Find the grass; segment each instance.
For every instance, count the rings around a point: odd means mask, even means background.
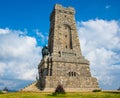
[[[4,94],[0,94],[0,98],[120,98],[120,92],[87,92],[73,93],[59,94],[55,95],[51,93],[43,93],[29,92],[18,92],[14,93],[10,93]]]

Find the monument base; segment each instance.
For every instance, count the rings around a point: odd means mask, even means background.
[[[96,81],[97,81],[97,79],[92,77],[79,77],[81,78],[76,77],[72,78],[74,77],[70,78],[72,77],[68,78],[64,77],[59,77],[59,79],[54,76],[46,76],[45,80],[46,84],[44,89],[42,90],[40,90],[39,84],[39,80],[38,82],[36,81],[31,84],[30,85],[26,87],[19,91],[24,91],[29,92],[27,91],[36,92],[54,92],[57,86],[57,85],[61,84],[65,90],[65,92],[79,92],[88,91],[92,91],[96,89],[99,89],[98,85]],[[72,88],[73,86],[75,88]],[[70,87],[71,85],[72,87]],[[77,82],[74,82],[75,81]]]

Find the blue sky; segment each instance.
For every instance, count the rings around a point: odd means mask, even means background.
[[[47,44],[48,37],[49,31],[49,17],[55,3],[61,4],[66,7],[71,6],[75,8],[76,12],[75,17],[79,36],[82,50],[84,56],[91,62],[90,66],[92,75],[98,78],[99,84],[102,89],[117,89],[120,85],[120,59],[119,61],[120,55],[120,38],[119,40],[120,32],[120,0],[43,0],[45,1],[39,0],[0,0],[0,52],[1,50],[0,57],[0,89],[2,89],[6,86],[11,89],[20,89],[29,84],[35,80],[37,72],[37,66],[40,61],[41,57],[41,48]]]

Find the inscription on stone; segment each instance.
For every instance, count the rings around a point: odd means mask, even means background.
[[[67,56],[65,57],[70,56],[71,57],[72,56],[76,56],[76,53],[68,52],[62,52],[62,56]]]

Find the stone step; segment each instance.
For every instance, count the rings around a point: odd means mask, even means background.
[[[33,91],[37,92],[40,91],[38,87],[36,86],[37,82],[36,80],[35,82],[34,82],[20,90],[21,91]]]

